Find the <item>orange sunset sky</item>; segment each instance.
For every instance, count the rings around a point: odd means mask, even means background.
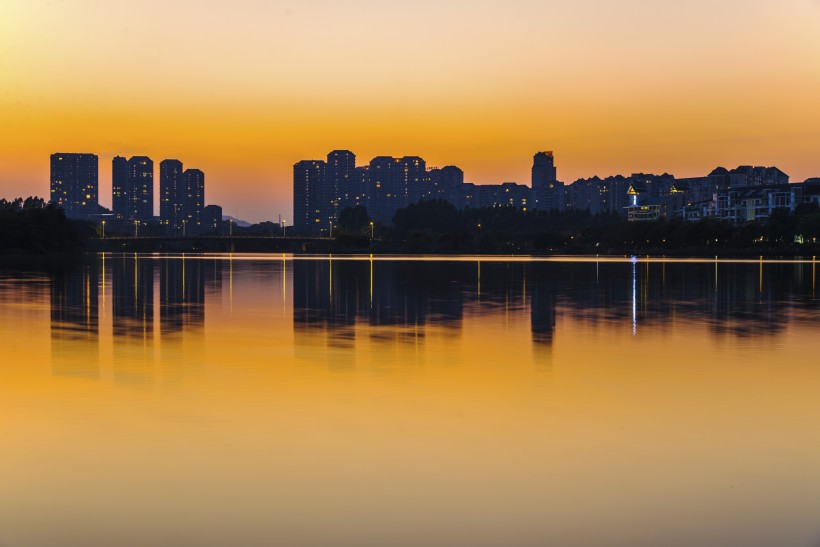
[[[53,152],[93,152],[100,156],[100,202],[110,207],[111,158],[115,155],[149,155],[156,162],[173,157],[206,172],[206,202],[222,204],[225,214],[256,221],[291,215],[292,164],[301,159],[323,158],[333,148],[351,149],[361,165],[377,155],[421,155],[430,166],[459,165],[470,183],[528,182],[532,155],[536,150],[555,150],[559,178],[567,183],[582,176],[668,171],[678,176],[700,176],[718,165],[775,164],[797,181],[820,173],[820,0],[690,0],[682,3],[653,0],[419,0],[415,1],[339,0],[273,1],[255,0],[0,0],[0,197],[48,193],[48,157]]]

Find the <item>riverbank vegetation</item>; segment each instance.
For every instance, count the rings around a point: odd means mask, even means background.
[[[68,219],[62,210],[46,203],[44,199],[38,197],[16,198],[11,201],[0,199],[0,254],[38,254],[75,252],[82,249],[86,240],[94,236],[95,230],[92,224]]]
[[[346,210],[340,215],[337,242],[350,247],[371,245],[370,236],[374,234],[373,248],[385,252],[420,253],[535,253],[601,254],[612,253],[666,254],[804,254],[815,250],[820,233],[820,209],[814,204],[800,205],[794,214],[785,209],[779,209],[766,221],[735,225],[727,221],[710,218],[692,222],[679,218],[629,223],[622,217],[611,214],[593,215],[583,210],[553,211],[525,211],[512,207],[459,210],[446,201],[430,201],[412,205],[396,212],[391,226],[377,224],[371,225],[365,209],[361,207]]]
[[[229,241],[224,245],[237,245],[249,252],[295,252],[297,248],[304,252],[355,252],[429,254],[635,254],[712,256],[747,256],[754,255],[809,256],[820,254],[817,241],[820,236],[820,208],[814,204],[800,205],[793,214],[781,208],[764,221],[735,225],[729,222],[710,218],[692,222],[678,218],[641,222],[628,222],[622,217],[610,214],[593,215],[586,211],[525,211],[512,207],[459,210],[446,201],[427,201],[398,210],[389,226],[372,220],[363,206],[342,210],[332,239],[288,244],[290,240],[249,240],[248,246]],[[62,210],[46,203],[41,197],[10,200],[0,199],[0,254],[35,254],[68,253],[100,247],[100,230],[93,223],[68,219]],[[266,223],[257,229],[233,229],[233,236],[281,236],[278,224]],[[195,237],[190,242],[174,241],[174,251],[219,250],[220,240],[209,241],[209,248]],[[131,246],[127,240],[119,240],[119,247],[147,252],[165,250],[164,242],[135,240]]]

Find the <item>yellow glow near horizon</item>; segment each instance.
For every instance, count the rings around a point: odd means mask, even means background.
[[[555,149],[559,178],[567,183],[582,176],[668,171],[682,177],[704,174],[717,165],[761,164],[779,166],[795,180],[820,175],[816,159],[820,143],[820,111],[814,105],[820,92],[820,3],[803,0],[778,2],[722,0],[673,4],[639,0],[539,1],[331,2],[149,0],[136,6],[92,0],[62,2],[3,0],[0,4],[0,196],[47,194],[48,154],[58,151],[87,151],[100,155],[100,202],[110,204],[110,159],[115,155],[149,154],[156,162],[172,157],[206,172],[207,202],[223,204],[226,214],[257,220],[290,215],[292,164],[342,147],[356,152],[360,164],[379,154],[420,155],[432,166],[460,165],[471,182],[528,181],[532,154],[540,149]]]

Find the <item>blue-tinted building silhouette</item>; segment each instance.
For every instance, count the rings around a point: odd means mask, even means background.
[[[326,182],[322,186],[323,193],[321,197],[321,215],[335,223],[341,210],[356,203],[357,186],[356,181],[356,155],[346,150],[335,150],[328,154],[326,164]]]
[[[192,230],[188,233],[198,233],[201,227],[204,209],[205,182],[204,177],[204,173],[198,169],[188,169],[184,171],[182,178],[183,182],[183,193],[180,199],[181,207],[182,220],[185,230]]]
[[[131,210],[129,205],[131,200],[129,166],[128,160],[125,157],[117,156],[112,159],[112,212],[116,215],[120,215],[124,217],[129,216]]]
[[[365,166],[355,166],[356,157],[351,151],[337,150],[328,154],[327,161],[315,160],[303,160],[294,165],[294,228],[299,234],[329,235],[341,212],[345,207],[365,206],[369,216],[375,221],[389,225],[397,210],[422,201],[438,199],[448,201],[458,208],[510,206],[526,209],[536,208],[561,210],[565,207],[564,184],[557,180],[552,152],[540,152],[535,156],[533,168],[533,187],[509,182],[497,185],[477,185],[464,182],[464,172],[456,166],[451,165],[440,168],[428,168],[425,160],[418,156],[376,156]]]
[[[129,174],[128,183],[128,201],[129,205],[127,216],[145,223],[153,221],[154,181],[154,165],[152,160],[145,156],[133,156],[128,161]]]
[[[298,233],[311,234],[319,234],[330,225],[331,219],[322,215],[322,198],[327,194],[324,189],[326,162],[317,160],[304,160],[294,164],[294,186],[293,191],[294,207],[294,228]]]
[[[564,191],[563,184],[557,180],[557,170],[554,164],[554,158],[552,150],[547,152],[539,152],[534,155],[531,173],[531,187],[534,194],[534,207],[541,210],[564,210]]]
[[[179,230],[181,227],[181,222],[183,218],[182,211],[183,181],[183,165],[181,161],[174,159],[167,159],[160,162],[159,177],[160,208],[159,215],[161,224],[174,230]]]
[[[50,202],[64,210],[66,215],[71,218],[85,218],[99,213],[98,194],[98,158],[95,154],[79,153],[56,153],[51,155],[50,176]]]

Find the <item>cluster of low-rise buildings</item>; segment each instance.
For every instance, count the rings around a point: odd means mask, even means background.
[[[620,215],[632,222],[678,217],[693,221],[709,217],[735,222],[755,221],[766,218],[777,208],[793,210],[802,202],[820,202],[820,179],[809,179],[802,183],[790,183],[788,175],[776,167],[741,166],[731,170],[719,167],[702,177],[677,178],[666,173],[660,175],[637,173],[626,176],[595,177],[577,180],[567,185],[558,180],[553,152],[539,152],[534,155],[530,185],[507,182],[495,185],[478,185],[464,181],[464,172],[458,167],[429,168],[419,156],[394,157],[379,156],[362,166],[356,166],[356,156],[348,150],[337,150],[329,153],[326,160],[305,160],[294,164],[294,228],[300,233],[329,234],[345,207],[364,205],[373,220],[388,224],[397,210],[420,201],[438,199],[446,200],[459,209],[513,206],[523,210],[589,210],[592,214],[607,213]]]
[[[88,153],[56,153],[51,155],[50,184],[50,202],[63,208],[69,218],[101,221],[106,221],[110,232],[138,229],[140,225],[158,227],[160,232],[170,235],[190,235],[215,232],[222,230],[222,208],[217,205],[205,205],[205,174],[199,169],[184,169],[181,161],[174,159],[163,160],[159,165],[159,214],[155,215],[154,205],[155,187],[155,170],[153,160],[146,156],[114,157],[112,161],[112,208],[109,212],[99,207],[98,155]]]
[[[629,203],[625,209],[628,220],[635,221],[677,217],[695,221],[707,218],[713,218],[734,223],[752,222],[768,218],[777,209],[784,209],[793,213],[799,204],[812,202],[820,204],[820,179],[808,179],[801,183],[790,183],[788,175],[776,167],[765,167],[741,166],[731,170],[719,166],[706,176],[676,179],[669,174],[658,177],[634,176],[627,189]]]

